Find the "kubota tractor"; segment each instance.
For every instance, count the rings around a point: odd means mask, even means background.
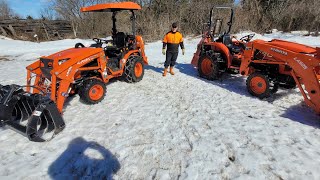
[[[144,65],[149,63],[144,51],[144,43],[141,36],[136,35],[135,26],[136,17],[134,11],[142,9],[138,4],[131,2],[122,2],[120,3],[112,3],[102,4],[81,8],[81,12],[112,12],[112,40],[107,40],[94,38],[95,43],[89,47],[85,47],[82,43],[77,43],[74,48],[69,49],[47,56],[42,57],[38,60],[27,67],[27,82],[26,86],[11,85],[4,86],[0,85],[0,125],[7,125],[24,134],[32,141],[47,141],[51,139],[65,127],[61,114],[67,97],[74,94],[79,94],[81,100],[88,104],[95,104],[103,100],[106,92],[106,84],[112,78],[120,77],[131,83],[140,81],[144,75]],[[122,10],[131,11],[132,30],[132,34],[126,34],[123,32],[118,32],[116,26],[116,14]]]
[[[298,87],[304,98],[306,104],[315,110],[319,115],[320,113],[320,48],[316,48],[296,43],[276,39],[269,41],[255,40],[246,44],[246,48],[244,51],[240,70],[240,74],[249,76],[247,79],[247,88],[249,93],[260,98],[264,98],[270,96],[271,93],[275,93],[279,87],[288,88],[286,89]]]
[[[245,44],[253,38],[254,34],[251,34],[243,37],[239,40],[232,36],[230,34],[233,22],[233,15],[234,13],[232,7],[213,7],[210,12],[210,18],[208,23],[206,23],[203,29],[203,34],[202,38],[197,47],[197,50],[193,57],[191,64],[196,67],[197,67],[200,77],[210,80],[214,80],[219,78],[222,73],[228,71],[238,71],[240,67],[242,55],[245,48]],[[230,10],[230,19],[225,24],[223,17],[220,13],[226,12],[226,10]],[[225,31],[221,32],[223,27]]]
[[[277,92],[279,87],[290,89],[294,88],[298,85],[299,89],[303,96],[307,105],[314,109],[320,115],[320,48],[315,48],[296,43],[274,39],[270,41],[257,40],[251,41],[255,34],[250,34],[241,38],[239,41],[229,34],[232,26],[233,10],[228,7],[213,7],[210,13],[210,20],[199,44],[192,60],[191,64],[197,67],[200,77],[210,80],[217,79],[222,72],[228,71],[239,72],[243,75],[249,76],[247,79],[247,88],[249,93],[261,99],[268,97],[273,93]],[[227,24],[229,29],[220,35],[223,19],[213,19],[214,11],[218,9],[231,9],[231,17]]]

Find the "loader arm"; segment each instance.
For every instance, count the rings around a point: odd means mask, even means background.
[[[319,84],[320,76],[319,71],[318,71],[320,63],[319,53],[319,49],[295,43],[279,40],[273,40],[268,42],[261,40],[255,40],[255,41],[248,43],[245,51],[244,52],[244,56],[241,64],[240,71],[242,75],[248,75],[252,70],[250,69],[252,64],[272,64],[285,65],[290,67],[291,69],[290,73],[293,78],[298,86],[301,93],[302,94],[307,105],[311,107],[318,113],[320,113],[320,82]],[[255,59],[254,54],[256,50],[264,52],[267,58],[263,59]]]

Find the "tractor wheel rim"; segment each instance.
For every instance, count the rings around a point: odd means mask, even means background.
[[[207,76],[211,74],[213,70],[213,65],[210,59],[206,58],[202,61],[201,65],[201,69],[204,75],[208,75]]]
[[[143,67],[141,63],[139,62],[137,63],[136,64],[134,70],[135,71],[135,75],[136,77],[140,77],[141,76],[143,71]]]
[[[100,85],[95,85],[91,87],[89,91],[89,95],[90,99],[95,100],[95,101],[100,99],[103,95],[103,87]]]
[[[265,93],[267,88],[267,84],[264,78],[260,77],[254,77],[251,79],[250,86],[251,90],[256,94],[261,94]]]

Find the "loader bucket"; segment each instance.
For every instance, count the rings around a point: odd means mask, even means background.
[[[48,141],[52,139],[53,137],[64,129],[65,125],[64,121],[61,115],[54,102],[48,97],[43,96],[39,94],[32,94],[24,91],[22,87],[17,85],[10,85],[4,86],[0,85],[0,126],[8,126],[21,133],[28,137],[29,141],[41,142]]]

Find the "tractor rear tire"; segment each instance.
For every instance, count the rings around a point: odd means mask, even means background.
[[[100,102],[104,99],[106,92],[106,87],[105,83],[101,80],[93,78],[91,79],[85,80],[82,87],[80,88],[79,89],[79,94],[80,98],[84,103],[89,104],[96,104]]]
[[[133,83],[138,82],[142,80],[144,75],[144,64],[142,60],[142,57],[138,56],[130,56],[127,61],[124,72],[124,79],[129,83]]]
[[[259,99],[263,99],[269,97],[270,97],[271,93],[276,92],[278,86],[274,87],[275,89],[271,89],[269,77],[261,73],[257,72],[254,73],[250,74],[246,82],[247,89],[250,94],[259,98]]]
[[[214,80],[218,79],[219,75],[219,66],[217,60],[216,60],[211,57],[207,55],[204,55],[200,57],[198,63],[198,71],[201,78],[204,78],[208,80]]]

